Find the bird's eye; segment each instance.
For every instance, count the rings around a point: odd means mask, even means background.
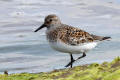
[[[52,20],[53,19],[48,20],[51,22]]]

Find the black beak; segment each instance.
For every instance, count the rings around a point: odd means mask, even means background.
[[[45,27],[47,26],[43,24],[44,25],[42,25],[33,32],[36,32]]]

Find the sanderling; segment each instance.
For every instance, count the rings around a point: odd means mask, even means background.
[[[87,32],[78,28],[73,27],[62,23],[61,22],[58,16],[57,16],[53,14],[46,16],[43,24],[37,29],[34,31],[36,32],[41,29],[45,27],[47,28],[46,32],[47,40],[48,40],[51,47],[55,50],[65,53],[69,53],[70,55],[71,60],[65,67],[71,66],[72,69],[72,66],[73,62],[86,56],[86,52],[94,48],[95,48],[96,45],[101,41],[103,41],[108,39],[111,37],[106,37],[94,35]],[[84,54],[76,59],[73,58],[72,54],[78,54],[80,53]]]

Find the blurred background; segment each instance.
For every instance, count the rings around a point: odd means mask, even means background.
[[[37,33],[32,32],[40,26],[43,22],[46,15],[50,14],[54,14],[58,15],[63,23],[68,24],[72,26],[78,27],[90,33],[103,36],[111,36],[113,40],[109,41],[106,41],[100,44],[93,50],[89,52],[88,52],[86,57],[78,61],[73,66],[78,65],[89,64],[95,62],[102,63],[100,62],[109,61],[118,56],[120,56],[120,0],[89,0],[0,0],[0,73],[3,73],[3,71],[8,70],[9,73],[31,72],[34,73],[39,72],[52,71],[50,70],[65,68],[64,66],[69,62],[69,55],[65,53],[65,54],[52,50],[48,44],[46,40],[45,31],[47,29],[43,29]],[[82,55],[80,54],[78,55],[74,55],[74,57],[77,57]]]

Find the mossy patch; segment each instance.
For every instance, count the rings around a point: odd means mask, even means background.
[[[71,68],[56,70],[49,72],[36,73],[36,74],[31,73],[27,73],[13,74],[5,75],[7,74],[1,74],[0,76],[0,80],[120,80],[120,57],[115,58],[112,62],[108,63],[109,62],[104,62],[101,64],[95,63],[88,65],[78,66]]]

